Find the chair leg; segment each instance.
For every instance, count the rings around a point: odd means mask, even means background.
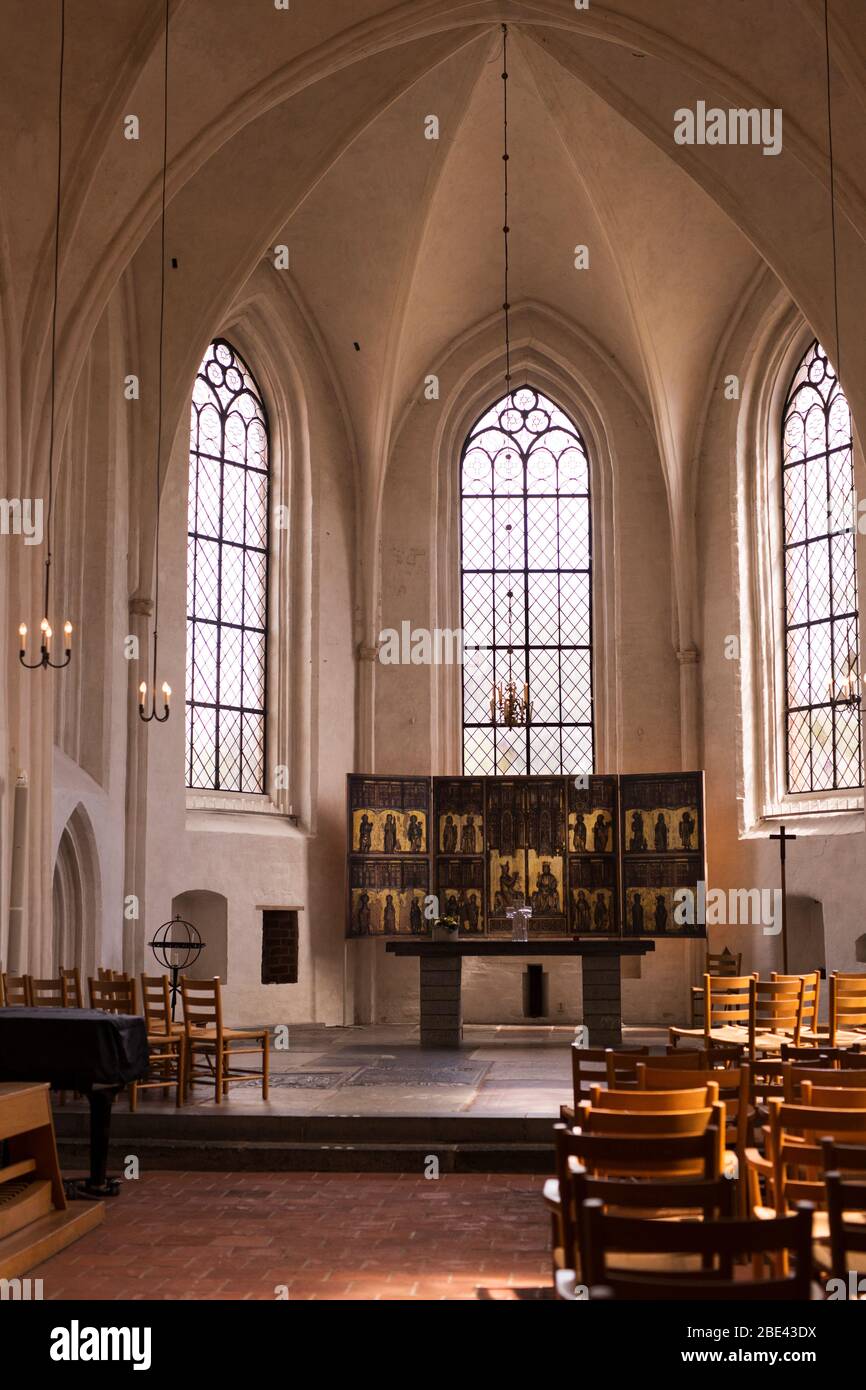
[[[215,1050],[215,1086],[214,1097],[217,1104],[221,1104],[223,1091],[223,1066],[224,1062],[222,1041],[218,1041]]]
[[[269,1032],[265,1031],[263,1039],[263,1067],[262,1090],[262,1097],[265,1102],[268,1098],[269,1090]]]
[[[184,1040],[180,1039],[178,1046],[177,1065],[176,1098],[176,1107],[180,1108],[183,1103],[185,1080],[185,1051]]]

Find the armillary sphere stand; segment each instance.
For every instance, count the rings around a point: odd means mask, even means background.
[[[176,914],[173,919],[160,925],[149,944],[158,963],[170,973],[171,1017],[174,1022],[180,973],[195,963],[205,946],[196,927]]]

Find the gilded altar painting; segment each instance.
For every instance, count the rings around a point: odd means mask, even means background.
[[[616,866],[615,857],[607,855],[583,855],[569,858],[569,933],[578,936],[619,934],[619,921]]]
[[[617,781],[616,777],[591,775],[586,777],[568,779],[568,854],[616,854],[617,848]]]
[[[438,853],[445,855],[482,855],[484,850],[484,784],[481,778],[436,778],[434,782],[435,809],[434,814]]]
[[[533,909],[528,924],[529,936],[564,935],[567,930],[567,908],[565,892],[565,851],[566,819],[564,782],[562,778],[526,778],[519,781],[489,780],[487,790],[488,881],[490,898],[489,925],[493,933],[509,933],[512,925],[506,915],[509,907],[525,905]]]
[[[349,807],[350,853],[426,855],[428,849],[427,830],[429,814],[429,780],[421,778],[386,778],[349,776]]]
[[[509,908],[523,906],[527,899],[525,820],[525,784],[523,780],[490,779],[487,788],[486,819],[486,835],[488,886],[488,924],[490,932],[511,932],[511,924],[506,915]]]
[[[484,858],[479,857],[439,858],[437,862],[437,893],[441,914],[457,919],[461,936],[477,936],[486,934],[486,923],[484,881]]]
[[[642,853],[665,854],[703,854],[703,773],[683,773],[651,776],[624,775],[621,779],[621,830],[624,855]]]
[[[684,910],[682,896],[677,897],[678,891],[684,889],[696,894],[698,882],[704,877],[703,857],[698,855],[649,855],[644,858],[625,857],[623,863],[623,902],[624,934],[631,936],[660,936],[705,937],[706,925],[687,921],[689,914]]]
[[[429,894],[429,866],[427,860],[387,859],[369,859],[354,855],[350,861],[349,878],[349,935],[353,937],[364,936],[430,935],[430,921],[424,916],[425,900]]]

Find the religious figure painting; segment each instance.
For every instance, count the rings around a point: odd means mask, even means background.
[[[617,781],[616,777],[592,775],[585,778],[574,778],[568,780],[568,854],[616,854],[616,825]]]
[[[461,935],[475,936],[486,934],[486,921],[484,888],[485,860],[479,856],[475,858],[438,858],[436,868],[436,888],[441,914],[457,918]]]
[[[428,780],[417,778],[376,778],[351,775],[348,780],[350,853],[395,855],[400,854],[419,855],[427,853],[427,828],[429,812],[430,787]]]
[[[446,855],[464,854],[469,855],[482,854],[484,847],[484,784],[481,778],[436,778],[434,782],[435,810],[435,824],[437,828],[439,852]]]
[[[703,853],[703,773],[682,773],[651,776],[624,775],[621,779],[621,813],[624,853],[631,854]]]
[[[705,879],[705,868],[702,854],[650,854],[641,858],[626,856],[623,862],[623,934],[633,936],[706,936],[704,924],[690,921],[683,890],[688,890],[695,902],[698,882]]]
[[[430,935],[430,920],[425,914],[429,892],[429,868],[427,860],[413,861],[405,859],[365,859],[360,856],[352,856],[349,868],[348,936],[373,936]]]
[[[604,855],[588,856],[569,859],[568,928],[571,935],[581,936],[597,934],[616,935],[619,931],[616,862],[612,857]]]

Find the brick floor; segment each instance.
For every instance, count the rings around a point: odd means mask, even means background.
[[[415,1175],[316,1173],[157,1173],[126,1183],[119,1198],[106,1204],[105,1224],[29,1274],[43,1279],[45,1299],[108,1300],[276,1299],[278,1286],[287,1286],[289,1300],[456,1300],[483,1297],[537,1297],[549,1284],[548,1226],[538,1177],[499,1175],[447,1175],[431,1181]]]

